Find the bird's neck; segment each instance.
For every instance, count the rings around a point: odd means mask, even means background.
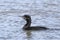
[[[27,19],[29,20],[26,20],[26,23],[24,27],[27,28],[29,28],[31,24],[31,19]]]

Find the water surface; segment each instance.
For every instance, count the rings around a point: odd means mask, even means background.
[[[34,1],[30,0],[1,0],[0,3],[0,40],[59,40],[60,39],[60,0],[32,0]],[[24,15],[27,14],[31,16],[32,20],[32,25],[30,26],[42,26],[47,27],[51,29],[54,29],[52,30],[46,30],[32,31],[25,31],[22,29],[25,23],[26,23],[24,19],[19,16],[23,16]],[[58,29],[59,29],[59,30],[55,30]]]

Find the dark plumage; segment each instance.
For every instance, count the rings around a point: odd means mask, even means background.
[[[49,28],[38,26],[33,26],[35,27],[31,26],[31,17],[28,15],[24,15],[23,18],[25,19],[26,23],[23,28],[25,30],[45,30]]]

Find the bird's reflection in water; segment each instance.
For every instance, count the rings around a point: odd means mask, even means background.
[[[32,34],[31,31],[26,31],[26,36],[27,40],[30,40],[32,38]]]

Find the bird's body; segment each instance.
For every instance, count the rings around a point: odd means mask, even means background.
[[[25,19],[26,23],[23,28],[25,30],[47,30],[48,28],[40,26],[31,26],[31,17],[28,15],[24,15],[23,18]]]
[[[48,28],[44,27],[39,27],[41,26],[37,27],[39,26],[34,27],[32,26],[33,27],[23,28],[25,30],[46,30]]]

